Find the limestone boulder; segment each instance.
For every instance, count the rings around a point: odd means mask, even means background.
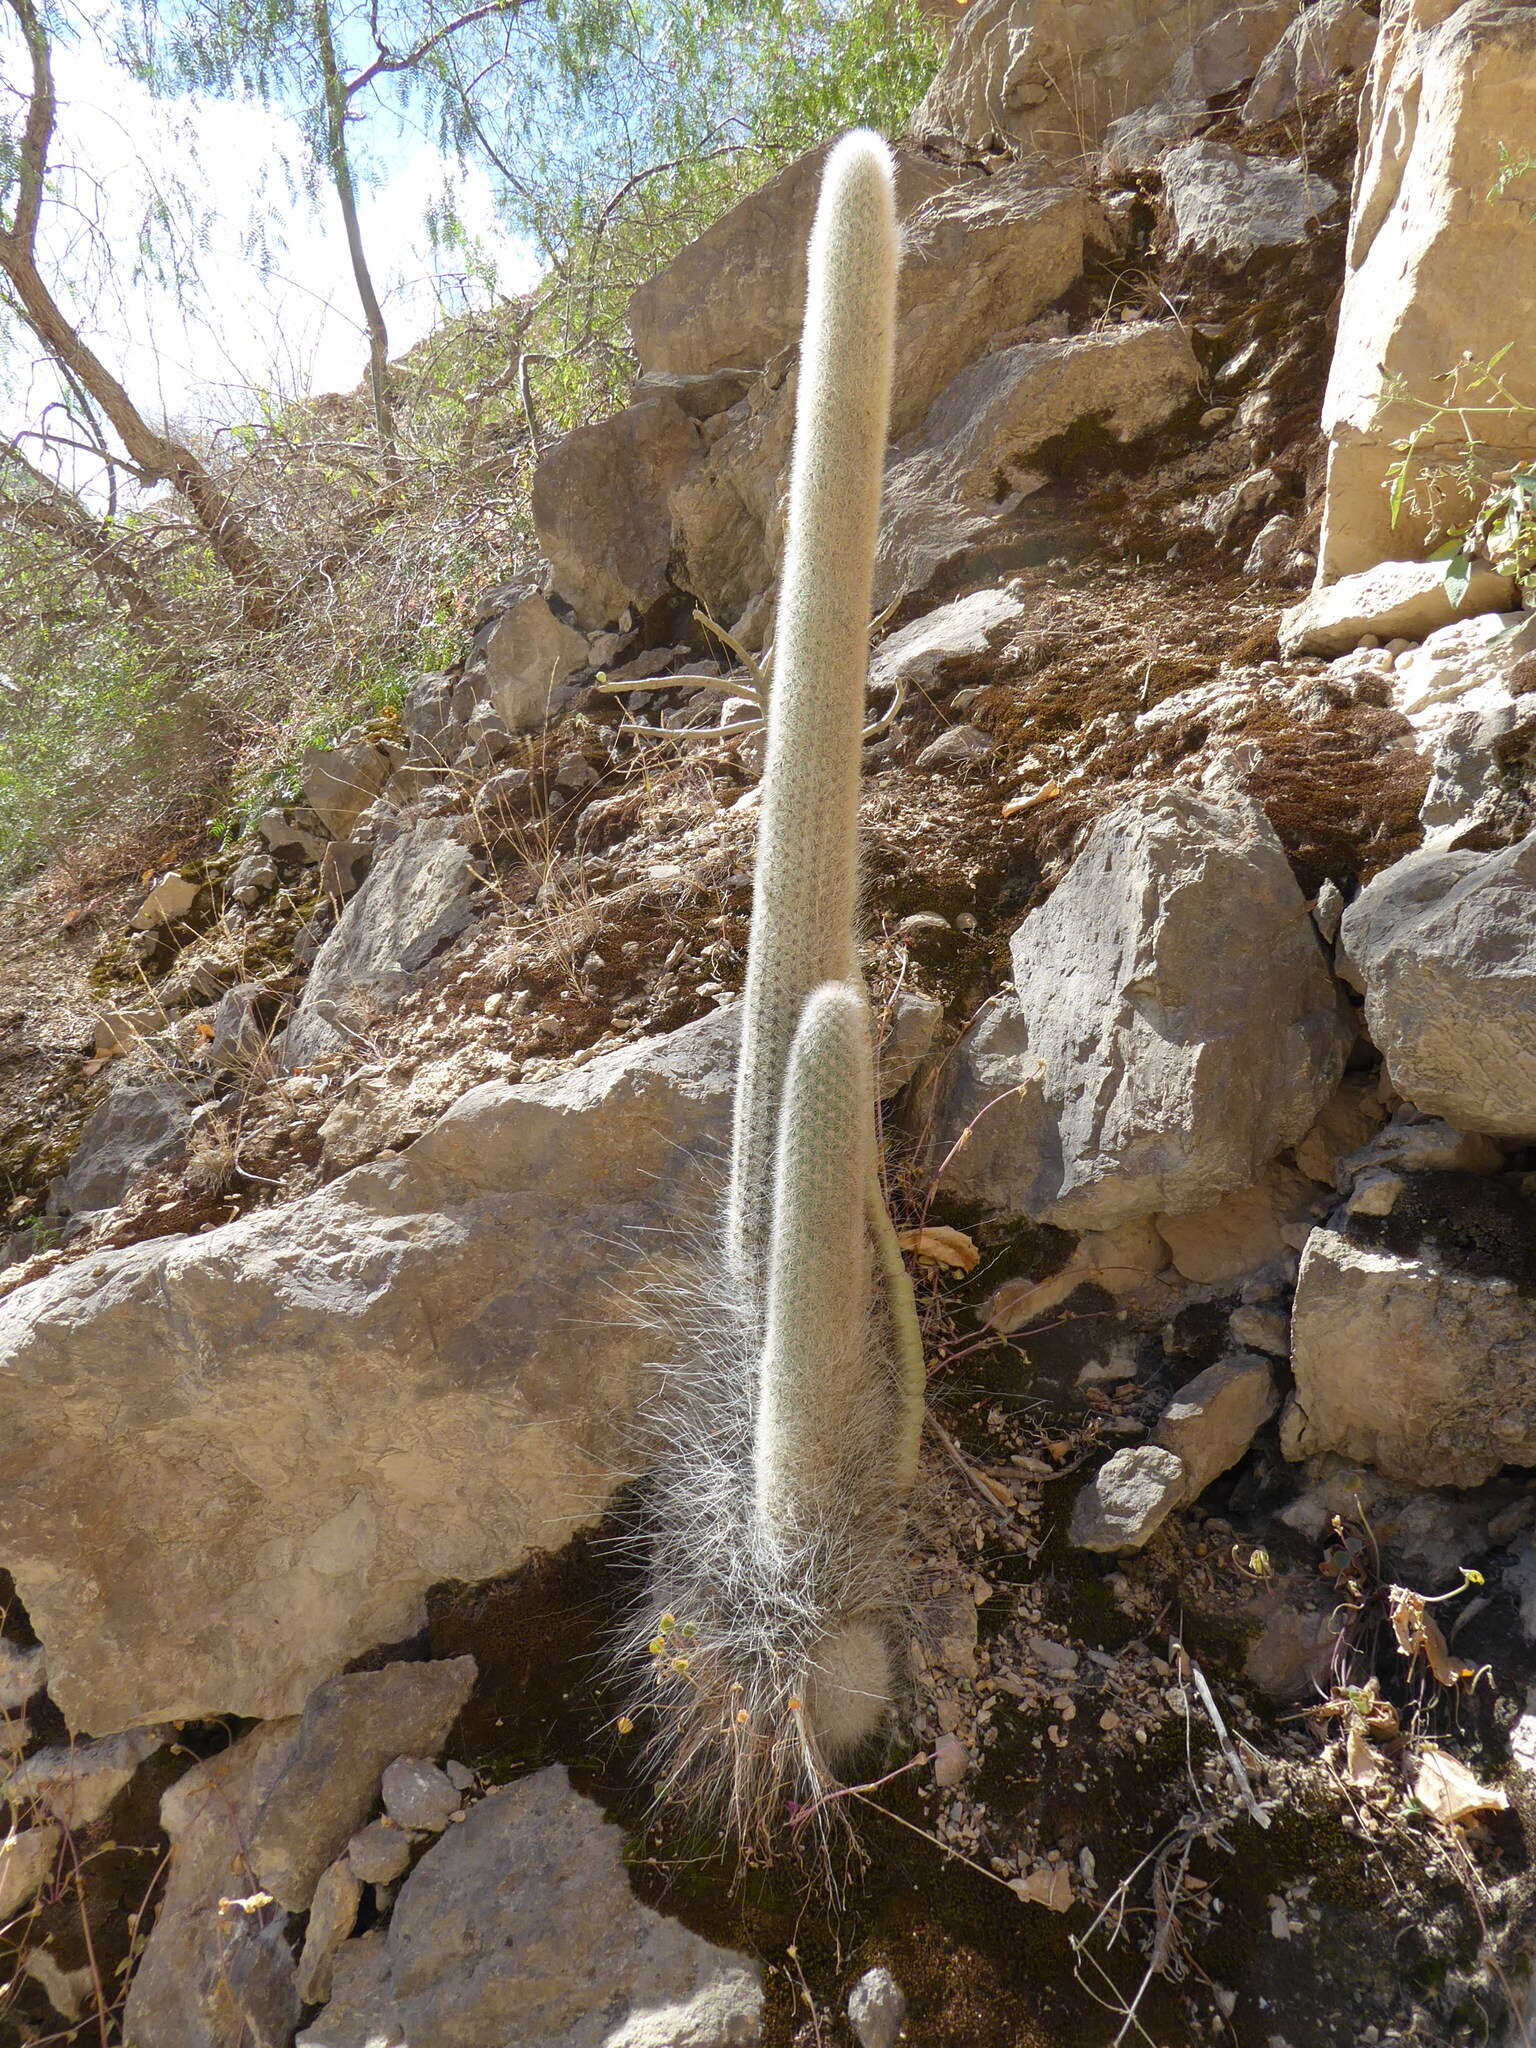
[[[1512,580],[1481,563],[1474,564],[1464,592],[1454,601],[1446,586],[1444,563],[1385,560],[1315,590],[1282,615],[1278,634],[1283,654],[1339,655],[1355,648],[1363,637],[1420,639],[1455,620],[1505,611],[1514,599]]]
[[[421,972],[472,921],[478,873],[455,819],[425,818],[400,833],[375,860],[370,873],[319,950],[284,1040],[284,1057],[291,1066],[324,1057],[354,1043],[373,1017],[395,1005],[416,983]]]
[[[1200,29],[1176,61],[1169,81],[1168,96],[1175,105],[1192,103],[1205,104],[1225,97],[1252,79],[1296,20],[1300,0],[1256,0],[1251,4],[1225,9]]]
[[[1106,232],[1099,210],[1079,188],[1041,183],[1034,166],[1015,166],[984,179],[940,186],[913,208],[904,225],[898,304],[891,435],[895,440],[919,428],[930,405],[964,368],[1002,337],[1016,334],[1070,287],[1082,272],[1086,241]],[[794,364],[803,293],[803,249],[792,326],[759,383],[734,410],[729,427],[698,465],[680,478],[673,494],[677,578],[720,618],[735,618],[774,581],[780,553],[797,380]],[[791,256],[781,243],[770,252],[782,273]]]
[[[60,1268],[0,1302],[0,1555],[47,1649],[50,1691],[73,1728],[104,1733],[160,1719],[294,1714],[317,1684],[378,1643],[400,1642],[423,1624],[425,1590],[443,1579],[481,1580],[508,1571],[596,1519],[634,1454],[628,1424],[654,1341],[623,1305],[675,1226],[699,1220],[702,1178],[723,1147],[734,1075],[734,1019],[728,1011],[532,1086],[480,1085],[397,1158],[356,1169],[312,1195],[191,1238],[160,1238]]]
[[[1204,28],[1230,11],[1215,0],[973,0],[958,23],[946,58],[913,119],[910,132],[918,138],[950,137],[972,147],[1001,145],[1073,162],[1097,148],[1111,119],[1165,98],[1175,67]]]
[[[334,747],[307,749],[301,771],[301,799],[318,820],[325,833],[333,840],[345,840],[359,816],[380,795],[394,768],[392,752],[377,743],[365,740]]]
[[[1408,855],[1374,880],[1345,912],[1341,928],[1341,969],[1364,991],[1367,1023],[1398,1093],[1425,1115],[1443,1118],[1459,1131],[1525,1140],[1536,1132],[1536,832],[1511,847],[1489,853],[1424,851]]]
[[[1168,1246],[1173,1266],[1183,1277],[1205,1285],[1227,1285],[1274,1261],[1288,1250],[1300,1251],[1322,1204],[1314,1183],[1303,1173],[1276,1162],[1254,1186],[1231,1193],[1212,1206],[1156,1219],[1158,1231]]]
[[[363,2048],[366,2042],[424,2048],[485,2048],[488,2042],[537,2042],[546,2048],[747,2048],[760,2038],[764,1994],[760,1966],[746,1955],[713,1944],[636,1899],[623,1861],[623,1832],[576,1792],[563,1768],[551,1767],[490,1793],[429,1850],[404,1884],[387,1927],[342,1947],[335,1959],[333,2001],[300,2033],[298,2048]]]
[[[1386,1223],[1315,1230],[1302,1259],[1292,1318],[1292,1364],[1297,1392],[1283,1422],[1282,1444],[1288,1457],[1305,1458],[1329,1451],[1374,1467],[1389,1479],[1416,1486],[1475,1487],[1506,1465],[1536,1464],[1536,1307],[1518,1269],[1528,1251],[1536,1214],[1501,1182],[1473,1181],[1470,1187],[1496,1194],[1524,1243],[1502,1262],[1488,1258],[1485,1227],[1476,1238],[1448,1226],[1454,1215],[1451,1176],[1435,1177],[1433,1237],[1394,1241],[1381,1234],[1398,1224],[1410,1195]]]
[[[560,686],[587,661],[587,639],[554,614],[544,596],[532,593],[519,599],[497,619],[486,640],[483,686],[487,703],[511,734],[537,730],[548,717]]]
[[[1305,242],[1315,222],[1335,205],[1340,195],[1325,180],[1309,174],[1300,162],[1257,157],[1215,142],[1197,139],[1176,144],[1160,158],[1170,251],[1176,258],[1197,257],[1235,271],[1262,250]]]
[[[1495,609],[1429,629],[1420,646],[1403,652],[1396,661],[1391,681],[1393,705],[1408,721],[1424,746],[1434,746],[1452,720],[1470,714],[1527,714],[1536,709],[1536,614]]]
[[[1197,395],[1198,370],[1184,331],[1172,323],[1145,322],[1053,341],[1027,342],[999,350],[961,371],[930,408],[920,431],[898,446],[888,469],[876,570],[877,604],[921,591],[1002,526],[1020,503],[1049,479],[1053,448],[1070,433],[1095,432],[1116,447],[1134,442],[1176,417]]]
[[[1197,1211],[1257,1182],[1279,1151],[1301,1139],[1337,1086],[1354,1030],[1285,855],[1262,812],[1242,798],[1223,801],[1175,787],[1152,791],[1102,820],[1048,901],[1024,920],[1011,940],[1015,992],[993,999],[951,1057],[936,1114],[935,1157],[942,1158],[970,1128],[946,1169],[945,1185],[991,1206],[1075,1229],[1103,1230],[1140,1217]]]
[[[1006,589],[984,588],[934,608],[887,637],[872,653],[869,685],[876,692],[903,686],[909,690],[931,691],[965,681],[986,679],[998,653],[1029,628],[1035,612],[1028,600]]]
[[[86,1122],[67,1171],[54,1185],[50,1202],[57,1213],[69,1215],[116,1206],[139,1177],[155,1169],[177,1165],[184,1160],[195,1096],[167,1076],[143,1082],[127,1082],[110,1090]]]
[[[643,371],[695,375],[729,366],[762,367],[783,348],[798,345],[805,297],[807,246],[829,144],[801,155],[690,241],[664,269],[637,289],[627,310],[632,343]],[[915,151],[896,151],[896,197],[899,216],[908,220],[925,201],[963,181],[965,175]]]
[[[571,607],[578,628],[590,633],[614,624],[629,610],[643,613],[668,593],[672,542],[671,494],[699,461],[706,447],[698,424],[670,393],[646,397],[608,418],[572,430],[543,451],[533,478],[532,513],[540,546],[551,566],[554,588]]]
[[[1243,127],[1262,127],[1290,112],[1302,98],[1329,88],[1340,78],[1362,70],[1372,58],[1378,30],[1378,19],[1356,0],[1317,0],[1298,14],[1260,64],[1239,114]]]
[[[1463,359],[1480,363],[1504,350],[1498,373],[1517,393],[1536,385],[1536,272],[1529,260],[1529,180],[1507,180],[1500,149],[1518,151],[1536,131],[1536,11],[1514,0],[1465,0],[1459,5],[1386,0],[1361,111],[1361,135],[1341,314],[1322,418],[1329,445],[1318,578],[1325,583],[1393,557],[1424,552],[1428,515],[1405,501],[1394,526],[1386,478],[1404,437],[1426,422],[1425,407],[1447,396],[1445,378]],[[1530,455],[1536,444],[1536,418],[1523,414],[1487,419],[1484,455],[1491,471]],[[1440,439],[1459,447],[1454,428]]]

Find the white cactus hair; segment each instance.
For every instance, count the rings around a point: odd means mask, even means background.
[[[644,1641],[653,1782],[726,1827],[749,1852],[766,1849],[791,1805],[826,1814],[837,1772],[888,1729],[897,1702],[904,1638],[903,1502],[915,1472],[923,1369],[910,1290],[879,1188],[871,1021],[856,952],[858,788],[873,564],[889,409],[897,245],[891,160],[879,137],[855,131],[829,151],[812,239],[785,560],[769,718],[724,1245],[676,1314],[670,1386],[648,1505],[648,1585],[630,1647]]]

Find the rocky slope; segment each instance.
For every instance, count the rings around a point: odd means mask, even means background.
[[[770,631],[814,153],[722,220],[636,297],[634,402],[546,451],[534,499],[547,579],[492,591],[458,667],[416,680],[403,711],[306,763],[304,797],[239,848],[199,853],[98,907],[89,1051],[75,1037],[86,964],[44,987],[16,961],[5,1066],[8,1262],[0,1273],[0,1681],[12,1830],[0,1846],[0,2040],[122,2039],[135,2048],[804,2042],[1019,2044],[1519,2042],[1533,1929],[1527,1825],[1536,1767],[1536,887],[1536,631],[1509,574],[1423,562],[1424,508],[1391,511],[1384,480],[1436,377],[1500,346],[1511,390],[1536,381],[1536,234],[1517,145],[1536,130],[1536,9],[1492,0],[1192,8],[975,0],[900,158],[906,245],[865,789],[867,973],[883,1013],[886,1170],[923,1297],[932,1422],[914,1545],[911,1719],[895,1777],[856,1794],[859,1844],[831,1902],[798,1865],[734,1873],[648,1801],[600,1662],[624,1598],[652,1393],[647,1307],[692,1261],[726,1131],[755,820],[754,680]],[[1523,412],[1484,437],[1506,468],[1531,460]]]

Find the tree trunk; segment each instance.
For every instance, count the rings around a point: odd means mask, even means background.
[[[189,448],[151,427],[120,382],[82,338],[44,281],[36,260],[37,231],[55,115],[55,100],[47,35],[32,0],[8,0],[28,43],[34,80],[17,164],[17,198],[12,223],[0,231],[0,264],[26,322],[51,355],[76,379],[108,420],[127,453],[146,480],[168,482],[186,500],[220,562],[240,590],[245,616],[256,626],[271,626],[278,616],[278,585],[274,569],[238,507]]]
[[[326,111],[327,156],[343,219],[352,270],[369,337],[370,380],[377,437],[388,475],[399,474],[397,431],[389,382],[387,328],[366,258],[357,210],[356,191],[346,144],[347,90],[338,69],[327,0],[313,0],[313,19],[324,86]]]

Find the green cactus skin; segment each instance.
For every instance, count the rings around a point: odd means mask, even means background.
[[[879,137],[857,130],[838,141],[827,160],[810,248],[805,323],[761,808],[727,1219],[727,1259],[752,1296],[761,1300],[766,1273],[776,1135],[791,1042],[809,992],[823,982],[856,978],[857,810],[871,596],[892,373],[898,244],[891,157]]]

